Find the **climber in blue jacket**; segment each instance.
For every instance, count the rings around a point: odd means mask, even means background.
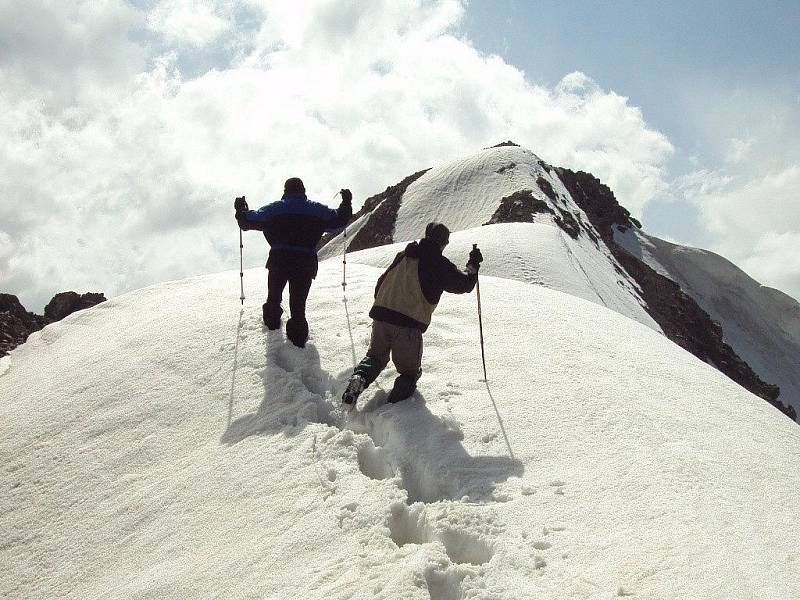
[[[249,210],[244,197],[237,198],[234,204],[236,220],[242,230],[261,230],[271,248],[266,266],[268,270],[268,290],[267,299],[263,306],[263,320],[269,330],[279,329],[282,311],[281,304],[284,287],[289,284],[289,305],[291,318],[286,323],[286,337],[298,347],[304,347],[308,337],[308,324],[305,314],[306,302],[312,282],[318,270],[317,245],[324,232],[339,232],[345,227],[352,216],[352,195],[349,189],[341,189],[342,202],[336,211],[322,204],[308,200],[302,180],[293,176],[285,182],[283,195],[280,200],[266,205],[257,210]]]

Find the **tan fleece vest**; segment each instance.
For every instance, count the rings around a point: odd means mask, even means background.
[[[419,259],[404,257],[397,266],[388,271],[382,282],[375,299],[374,305],[390,309],[407,316],[427,326],[430,324],[432,315],[437,305],[429,303],[423,293],[418,274]]]

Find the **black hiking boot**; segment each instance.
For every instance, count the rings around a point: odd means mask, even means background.
[[[308,338],[309,329],[307,321],[290,318],[286,324],[286,336],[294,345],[300,348],[304,348]]]
[[[362,393],[366,386],[366,382],[362,375],[354,374],[351,378],[345,391],[342,397],[342,403],[349,406],[353,406],[355,405],[360,394]]]
[[[421,370],[414,376],[403,374],[399,375],[394,382],[393,388],[390,392],[387,398],[387,403],[396,403],[410,398],[416,390],[416,383],[421,375]]]
[[[263,321],[268,330],[276,330],[280,328],[281,322],[281,314],[283,313],[283,309],[278,305],[277,310],[270,310],[269,305],[265,302],[262,306],[262,311]]]

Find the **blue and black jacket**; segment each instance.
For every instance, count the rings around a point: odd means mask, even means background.
[[[317,273],[317,245],[325,232],[337,233],[345,228],[352,215],[351,203],[343,200],[338,209],[334,210],[322,204],[308,200],[305,194],[284,194],[280,201],[268,204],[257,210],[249,210],[237,214],[236,218],[241,230],[258,230],[263,232],[271,248],[267,264],[267,269],[280,268],[287,268],[309,274],[313,278]]]

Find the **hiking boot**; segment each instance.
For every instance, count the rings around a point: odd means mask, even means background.
[[[416,390],[416,382],[421,375],[421,370],[414,376],[403,374],[399,375],[394,382],[393,388],[390,392],[387,398],[387,403],[396,403],[410,398]]]
[[[360,374],[354,374],[351,378],[345,391],[342,397],[342,403],[348,405],[355,406],[358,396],[362,393],[366,386],[366,381]]]
[[[284,311],[279,305],[276,310],[275,307],[270,307],[266,302],[262,306],[262,311],[263,321],[268,330],[276,330],[280,328],[281,322],[281,315]]]
[[[294,345],[300,348],[304,348],[308,338],[309,329],[307,321],[290,318],[286,324],[286,336]]]

